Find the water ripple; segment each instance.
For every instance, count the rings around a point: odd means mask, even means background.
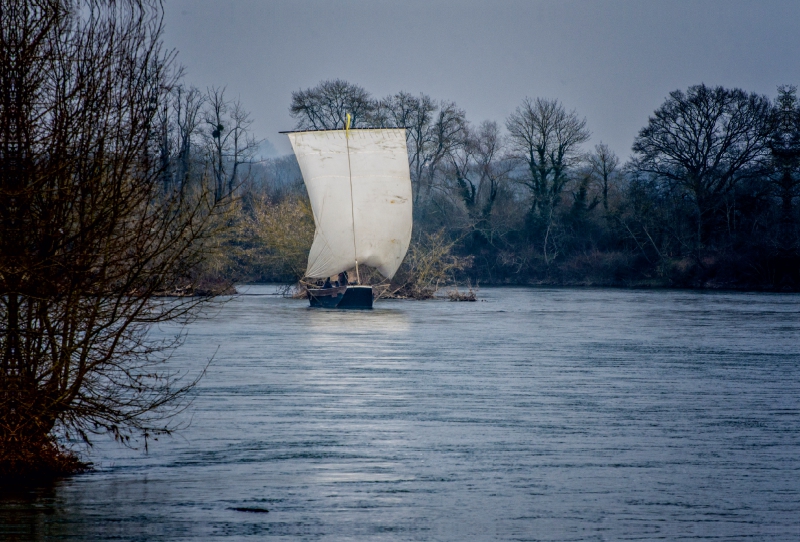
[[[252,286],[243,295],[191,326],[186,344],[172,360],[179,369],[199,371],[219,345],[217,356],[196,391],[191,425],[178,437],[154,443],[148,456],[101,441],[91,454],[98,471],[0,501],[0,533],[7,540],[167,540],[291,538],[301,540],[800,540],[800,295],[567,289],[482,288],[483,303],[379,302],[371,313],[308,310],[304,303],[270,295],[270,287]]]

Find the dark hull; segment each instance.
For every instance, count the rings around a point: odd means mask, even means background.
[[[311,307],[326,308],[355,309],[371,309],[373,305],[373,296],[371,286],[345,286],[322,289],[308,289],[308,297]]]

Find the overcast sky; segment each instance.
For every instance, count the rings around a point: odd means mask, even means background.
[[[269,140],[280,154],[291,152],[286,136],[276,132],[295,127],[288,111],[292,91],[317,85],[321,80],[339,78],[361,85],[378,98],[403,90],[457,102],[473,123],[491,119],[502,123],[526,96],[556,98],[585,118],[593,135],[591,145],[603,140],[625,160],[636,134],[670,91],[700,83],[737,87],[775,97],[777,84],[800,84],[800,0],[649,1],[645,0],[593,1],[364,0],[360,1],[310,0],[166,0],[165,42],[178,51],[178,61],[186,67],[186,83],[201,87],[225,85],[230,96],[238,96],[254,117],[256,135]]]

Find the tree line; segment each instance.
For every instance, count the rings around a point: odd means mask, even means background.
[[[453,102],[405,92],[377,99],[359,85],[334,79],[293,93],[289,109],[298,129],[343,129],[349,112],[353,128],[405,127],[414,203],[414,233],[409,260],[388,290],[400,293],[430,294],[432,285],[454,280],[482,284],[528,284],[730,288],[795,290],[800,287],[797,196],[800,179],[800,110],[794,86],[780,86],[775,99],[737,89],[699,85],[670,93],[635,137],[631,157],[625,164],[605,143],[586,148],[590,136],[585,119],[556,99],[525,98],[504,121],[469,122],[465,111]],[[163,170],[171,183],[194,185],[211,179],[217,196],[234,195],[235,206],[218,241],[219,251],[206,259],[205,281],[212,285],[230,281],[293,281],[302,278],[314,225],[299,169],[292,155],[256,161],[253,156],[259,142],[249,130],[250,117],[239,102],[226,102],[218,89],[203,91],[177,86],[161,117],[169,142]],[[435,278],[418,284],[410,269],[424,260]],[[215,103],[222,102],[230,117],[223,122],[214,120]]]
[[[355,127],[406,127],[415,216],[415,243],[442,233],[452,244],[452,254],[463,262],[456,276],[484,283],[796,289],[800,286],[797,234],[800,139],[800,110],[794,86],[780,86],[775,99],[738,89],[697,85],[670,93],[635,137],[630,161],[623,163],[604,143],[586,149],[590,136],[585,119],[556,99],[526,98],[503,122],[486,121],[474,125],[454,102],[404,92],[378,99],[358,85],[335,79],[292,94],[290,110],[298,129],[342,129],[348,112]]]

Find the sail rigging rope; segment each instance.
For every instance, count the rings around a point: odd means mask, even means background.
[[[350,186],[351,204],[351,214],[353,230],[354,255],[355,261],[357,282],[360,286],[360,279],[358,261],[356,235],[355,227],[354,210],[353,188],[352,177],[352,172],[350,159],[349,140],[349,132],[351,121],[351,117],[350,113],[346,113],[346,120],[345,131],[348,165],[348,169]]]

